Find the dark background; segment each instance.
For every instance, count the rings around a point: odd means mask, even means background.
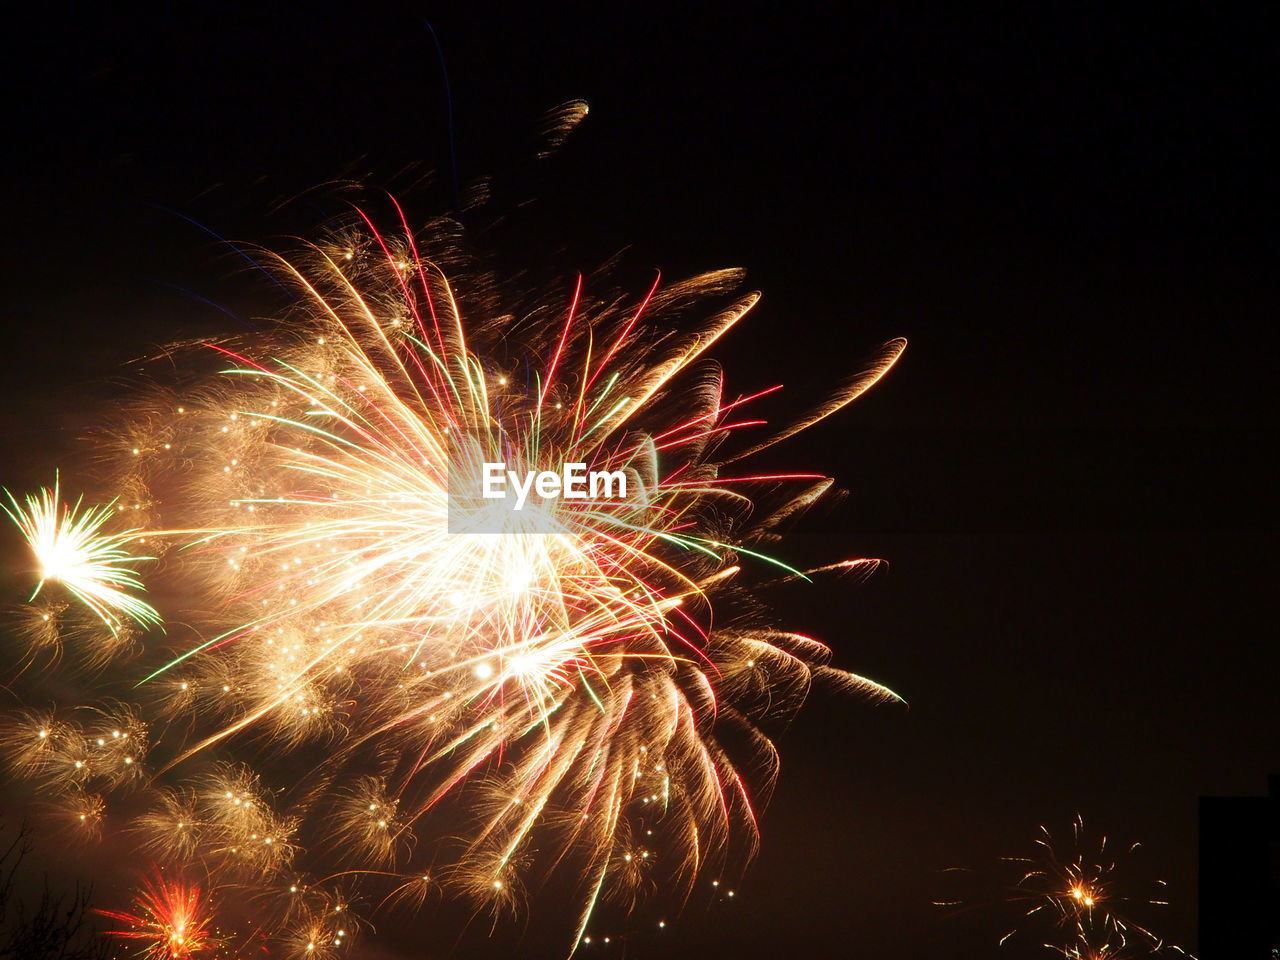
[[[268,242],[333,208],[298,194],[337,177],[404,189],[422,217],[442,210],[416,171],[444,170],[439,188],[523,161],[525,137],[548,107],[578,96],[592,112],[558,157],[536,166],[530,182],[569,264],[590,267],[628,243],[628,263],[672,276],[740,264],[766,299],[718,353],[742,389],[782,379],[799,399],[834,383],[888,336],[912,340],[899,367],[867,397],[787,450],[789,459],[840,477],[852,497],[802,530],[797,556],[884,556],[891,566],[864,585],[826,584],[786,597],[785,618],[835,646],[838,663],[888,683],[911,701],[910,711],[816,696],[783,741],[783,778],[765,821],[764,852],[732,902],[697,911],[663,933],[600,949],[635,957],[739,956],[982,957],[993,955],[1004,921],[981,909],[953,919],[929,901],[947,892],[947,866],[997,867],[1000,856],[1027,852],[1039,823],[1065,828],[1076,811],[1101,832],[1144,841],[1138,873],[1171,883],[1161,931],[1194,945],[1197,796],[1264,792],[1266,773],[1280,769],[1276,700],[1271,327],[1275,323],[1276,17],[1260,5],[877,4],[828,8],[741,4],[720,15],[644,5],[516,12],[457,4],[262,13],[185,4],[168,13],[54,11],[7,30],[0,374],[1,483],[18,489],[44,481],[112,395],[119,364],[177,336],[239,328],[256,310],[241,263],[184,216],[238,241]],[[440,953],[427,928],[391,938],[410,957]],[[427,21],[436,28],[452,84],[448,93]]]

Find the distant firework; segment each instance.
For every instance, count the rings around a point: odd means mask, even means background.
[[[874,384],[898,360],[904,341],[886,343],[864,371],[806,416],[753,442],[736,438],[764,424],[742,412],[764,393],[727,399],[721,371],[706,352],[750,310],[758,295],[734,295],[741,273],[718,271],[625,295],[604,275],[531,290],[479,268],[453,220],[384,233],[365,216],[272,268],[297,298],[265,333],[175,348],[93,445],[108,508],[66,507],[58,486],[8,506],[40,566],[38,591],[14,618],[24,664],[53,648],[67,655],[41,661],[85,699],[13,715],[3,740],[12,767],[64,821],[126,840],[168,871],[144,883],[137,905],[109,913],[156,958],[235,954],[246,932],[211,938],[213,891],[222,928],[251,917],[256,942],[291,957],[335,956],[354,940],[364,915],[460,895],[499,913],[519,906],[528,887],[554,877],[568,891],[567,944],[586,942],[597,906],[639,916],[647,903],[680,907],[699,881],[739,870],[757,846],[756,817],[777,772],[771,725],[794,714],[815,681],[884,701],[898,698],[881,684],[831,667],[826,645],[775,624],[761,596],[770,586],[806,577],[770,554],[787,525],[831,487],[820,474],[739,472],[731,465],[835,413]],[[571,461],[624,472],[631,481],[624,501],[560,500],[502,533],[449,531],[450,475],[479,455],[546,470]],[[877,561],[858,559],[825,565],[822,572],[865,574]],[[708,321],[682,336],[690,310],[718,299]],[[201,877],[201,888],[162,876]]]
[[[1144,914],[1170,905],[1165,897],[1166,884],[1161,880],[1147,881],[1135,870],[1133,862],[1139,842],[1116,848],[1105,836],[1089,837],[1082,817],[1077,813],[1068,838],[1058,839],[1043,825],[1035,842],[1038,851],[1031,856],[1003,858],[1021,873],[1007,882],[1002,902],[1019,910],[1020,921],[999,938],[999,946],[1036,943],[1070,960],[1122,960],[1128,958],[1173,955],[1191,956],[1181,947],[1167,943],[1149,926]],[[942,906],[980,906],[962,898],[937,902]]]

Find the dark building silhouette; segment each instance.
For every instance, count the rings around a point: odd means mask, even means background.
[[[1261,960],[1280,957],[1280,776],[1269,777],[1269,796],[1245,797],[1202,797],[1200,801],[1199,892],[1199,954],[1202,960]]]

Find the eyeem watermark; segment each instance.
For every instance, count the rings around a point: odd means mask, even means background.
[[[634,468],[612,469],[591,469],[598,464],[527,459],[501,448],[491,435],[460,432],[450,438],[447,484],[447,530],[453,534],[564,534],[580,519],[579,511],[618,506],[644,492],[644,484]]]
[[[506,462],[484,462],[482,468],[482,497],[487,500],[506,500],[513,491],[514,497],[513,511],[522,511],[532,491],[542,500],[563,499],[577,500],[622,499],[627,496],[627,477],[623,471],[588,471],[586,463],[565,463],[559,472],[547,470],[538,471],[528,470],[521,475],[519,471],[508,469]]]

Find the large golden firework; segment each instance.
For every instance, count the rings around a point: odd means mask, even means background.
[[[599,903],[627,912],[652,899],[684,903],[699,878],[739,869],[756,848],[756,818],[777,770],[770,733],[819,681],[884,701],[897,696],[876,682],[830,667],[827,646],[775,624],[761,598],[768,585],[808,576],[770,555],[785,526],[831,487],[822,475],[737,472],[733,464],[840,410],[876,382],[900,356],[904,341],[886,343],[863,371],[808,415],[753,442],[735,438],[764,424],[740,413],[758,395],[730,398],[709,349],[745,316],[759,296],[734,294],[742,275],[729,269],[621,295],[603,275],[531,292],[474,267],[452,220],[413,233],[403,219],[391,234],[363,218],[274,267],[297,294],[294,306],[262,334],[170,349],[165,387],[147,387],[98,440],[113,508],[63,508],[57,487],[10,509],[45,571],[115,631],[126,617],[147,633],[138,648],[115,644],[112,677],[132,702],[88,703],[14,717],[4,738],[14,769],[69,806],[91,796],[156,860],[236,890],[280,949],[314,957],[340,950],[357,932],[347,904],[414,906],[438,889],[500,910],[517,907],[529,885],[556,876],[572,896],[570,948],[583,941]],[[519,513],[473,499],[462,480],[493,460],[524,470],[557,470],[567,462],[626,477],[626,496],[535,501]],[[137,575],[135,542],[156,556],[146,582],[168,625],[163,638]],[[876,561],[857,559],[824,566],[824,573],[867,571]],[[710,318],[690,331],[688,316],[710,302]]]

